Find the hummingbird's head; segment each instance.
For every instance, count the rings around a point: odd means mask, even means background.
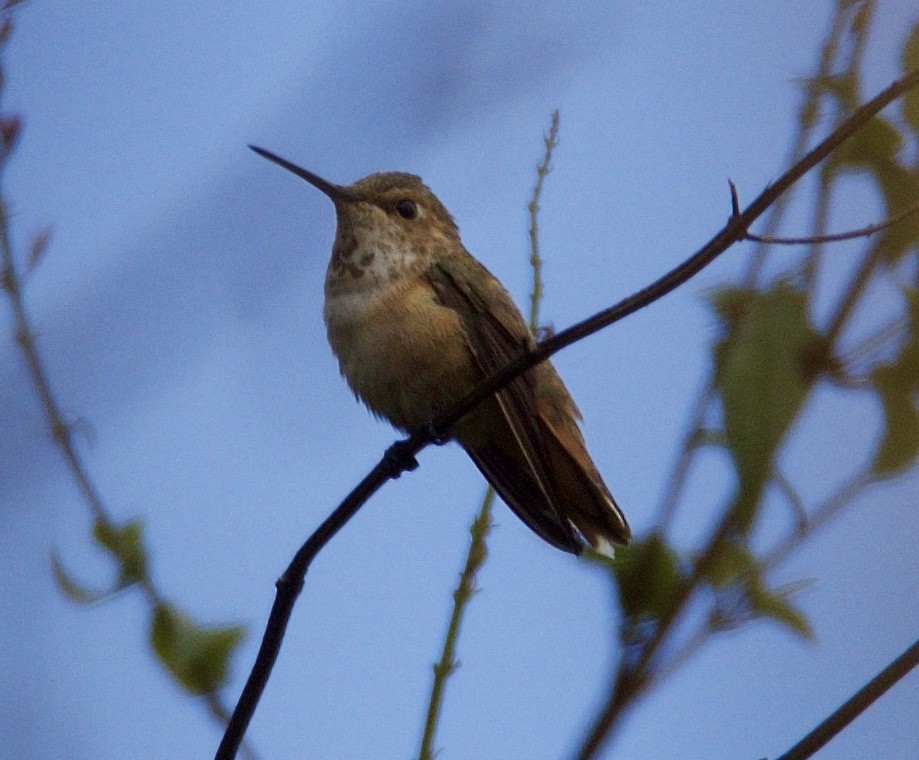
[[[439,247],[459,244],[458,230],[449,212],[417,175],[394,172],[372,174],[348,186],[333,184],[306,170],[261,148],[250,146],[255,152],[300,177],[328,196],[334,202],[337,218],[337,231],[329,273],[330,278],[377,281],[391,278],[406,270],[424,267],[436,256]]]
[[[458,235],[454,220],[440,201],[417,175],[397,172],[385,172],[372,174],[344,188],[345,193],[343,201],[336,202],[336,209],[348,213],[350,206],[364,206],[361,216],[371,214],[366,222],[380,224],[394,223],[409,238],[422,234]]]

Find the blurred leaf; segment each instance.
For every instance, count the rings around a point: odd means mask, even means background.
[[[828,94],[836,98],[844,111],[854,111],[858,106],[858,79],[851,70],[843,72],[813,77],[806,81],[811,91]]]
[[[151,645],[162,663],[184,688],[194,694],[210,693],[220,688],[226,682],[230,655],[243,638],[245,630],[243,626],[219,627],[203,627],[197,625],[169,604],[157,603],[154,613],[150,633]]]
[[[769,618],[783,624],[805,638],[810,638],[812,634],[809,623],[804,616],[789,603],[789,597],[801,588],[803,584],[792,584],[775,591],[768,590],[763,580],[763,570],[760,560],[745,546],[727,541],[718,550],[714,558],[705,568],[705,578],[712,584],[717,596],[716,611],[712,619],[718,629],[732,628],[742,622],[760,618]]]
[[[147,565],[146,552],[143,545],[143,524],[138,520],[132,520],[122,526],[101,519],[96,521],[93,531],[93,537],[100,545],[110,552],[119,564],[119,587],[123,588],[145,578]]]
[[[876,476],[884,477],[892,475],[910,466],[919,454],[919,412],[911,400],[896,389],[896,381],[891,376],[890,368],[881,368],[873,374],[872,379],[878,390],[883,405],[885,421],[885,429],[872,466],[872,471]]]
[[[724,542],[719,548],[705,570],[705,576],[715,588],[725,588],[731,584],[745,579],[752,575],[758,576],[759,572],[758,561],[746,548],[735,543]]]
[[[801,612],[791,605],[788,598],[793,591],[771,591],[761,586],[750,589],[750,599],[751,609],[755,617],[761,617],[771,619],[785,626],[805,639],[813,639],[813,630],[808,620]]]
[[[885,429],[872,468],[873,473],[882,477],[891,475],[911,465],[919,455],[919,410],[916,405],[915,397],[919,390],[919,290],[910,290],[905,293],[908,308],[909,332],[897,358],[891,363],[877,367],[871,374],[871,381],[878,393],[884,409]]]
[[[745,314],[749,303],[757,294],[756,290],[741,288],[725,287],[710,290],[706,295],[707,298],[719,317],[729,328],[739,322]]]
[[[913,27],[905,44],[902,55],[902,65],[904,73],[912,70],[919,69],[919,21]],[[917,136],[919,136],[919,92],[914,88],[904,95],[901,102],[903,115],[906,122]]]
[[[635,541],[627,547],[617,548],[613,568],[623,612],[627,618],[636,619],[644,618],[659,619],[668,611],[683,580],[680,573],[676,554],[658,534],[652,534],[643,540]]]
[[[99,601],[110,595],[114,591],[99,591],[88,588],[75,580],[63,566],[58,555],[55,551],[51,557],[54,576],[59,589],[69,598],[73,601],[82,604],[91,604]]]
[[[898,164],[891,164],[878,173],[878,178],[885,202],[887,218],[892,217],[914,206],[919,198],[919,171],[905,168]],[[884,230],[879,245],[883,248],[886,261],[891,264],[898,262],[906,253],[919,247],[919,214],[914,213],[907,216]]]
[[[723,326],[723,338],[715,343],[713,350],[713,357],[716,382],[723,376],[725,364],[732,344],[729,336],[736,333],[746,314],[750,304],[758,295],[757,291],[750,289],[726,287],[709,291],[706,296]]]
[[[877,175],[894,162],[902,145],[902,138],[898,130],[887,120],[876,115],[840,146],[828,159],[827,168],[831,170],[866,170]]]
[[[806,295],[780,282],[772,290],[760,293],[745,291],[723,292],[713,301],[726,326],[725,335],[715,347],[715,383],[721,394],[724,411],[725,436],[737,469],[739,484],[735,505],[738,529],[745,532],[753,522],[757,503],[771,471],[774,454],[785,434],[803,405],[814,378],[823,368],[822,340],[808,322]]]
[[[860,171],[869,173],[877,183],[886,203],[886,217],[893,217],[915,204],[919,193],[919,173],[916,169],[902,165],[898,157],[904,142],[904,137],[893,123],[877,115],[838,148],[830,157],[827,164],[827,171]],[[916,247],[919,242],[919,219],[911,215],[884,230],[881,244],[889,263],[900,259],[904,253]],[[914,98],[909,108],[913,108],[919,93],[912,89],[909,94]]]

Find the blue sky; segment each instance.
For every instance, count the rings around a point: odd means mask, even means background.
[[[326,198],[247,151],[246,143],[260,144],[338,183],[386,169],[419,173],[455,215],[465,243],[524,305],[529,291],[526,207],[550,112],[561,109],[561,142],[544,192],[541,225],[546,287],[542,320],[563,327],[646,284],[709,239],[729,214],[728,176],[747,201],[782,170],[800,97],[796,80],[812,70],[831,4],[698,2],[684,15],[663,4],[587,2],[573,8],[511,3],[361,4],[274,2],[268,10],[244,2],[140,4],[103,1],[87,4],[32,2],[21,9],[5,62],[6,109],[22,112],[25,132],[4,179],[20,247],[47,224],[55,226],[51,249],[28,283],[28,305],[63,410],[87,426],[82,450],[115,516],[144,518],[157,581],[172,599],[210,622],[248,622],[252,631],[235,666],[234,695],[242,685],[273,597],[273,582],[299,545],[395,437],[352,399],[325,341],[320,299],[335,217]],[[11,757],[124,758],[209,757],[220,737],[202,707],[180,693],[145,648],[145,605],[131,592],[91,609],[73,606],[55,588],[48,557],[57,550],[74,573],[92,583],[111,570],[89,540],[90,520],[45,430],[2,309],[0,351],[0,704],[0,741]],[[263,757],[409,758],[417,749],[425,703],[472,517],[484,488],[473,466],[456,446],[422,452],[421,469],[386,486],[326,549],[310,573],[276,669],[249,733]],[[631,715],[610,758],[749,758],[778,755],[914,640],[918,616],[916,473],[872,491],[790,563],[782,576],[816,580],[801,601],[818,634],[810,646],[767,624],[722,637]],[[489,558],[459,646],[462,667],[448,686],[440,758],[559,758],[571,753],[599,703],[614,656],[611,587],[599,572],[542,543],[499,503]],[[692,399],[705,371],[714,326],[702,292],[742,271],[740,247],[668,299],[558,356],[555,362],[581,408],[593,457],[638,533],[650,527]],[[815,495],[832,490],[833,467],[866,455],[850,443],[878,426],[877,409],[843,405],[827,395],[810,414],[811,437],[793,442],[795,472]],[[913,758],[919,681],[904,680],[825,753],[832,758]],[[899,42],[916,9],[906,1],[881,3],[867,59],[869,93],[895,77]],[[729,483],[725,463],[712,455],[690,489],[703,513],[687,509],[676,530],[688,545]],[[830,220],[838,230],[874,221],[881,211],[866,197],[852,215]]]

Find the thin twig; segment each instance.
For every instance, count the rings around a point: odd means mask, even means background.
[[[846,350],[844,354],[839,355],[838,360],[844,367],[849,367],[874,353],[880,348],[889,345],[892,339],[905,332],[909,326],[909,320],[906,316],[896,318],[875,332],[860,340],[857,344]]]
[[[434,667],[434,677],[419,754],[419,760],[432,760],[434,753],[433,747],[447,680],[457,667],[455,657],[456,647],[464,614],[472,597],[476,591],[476,577],[487,557],[486,539],[491,527],[491,509],[496,493],[490,485],[486,490],[481,509],[470,529],[471,542],[459,583],[454,593],[454,604],[440,660]]]
[[[693,567],[689,577],[675,596],[672,606],[662,618],[640,653],[634,665],[626,670],[620,668],[611,694],[587,736],[577,756],[578,760],[591,760],[609,739],[618,714],[647,683],[656,656],[672,625],[679,617],[716,556],[717,550],[733,528],[733,517],[729,510],[706,543],[706,547]],[[857,118],[859,125],[863,125],[879,111],[878,107],[886,98],[885,93],[892,92],[889,88],[855,111],[850,118],[838,125],[831,135],[809,152],[771,187],[766,192],[781,186],[783,191],[789,187],[788,178],[794,176],[792,183],[803,175],[805,166],[811,168],[840,144],[857,129],[852,120]],[[919,70],[914,70],[897,82],[896,87],[904,86],[908,89],[919,83]],[[733,214],[732,221],[742,219],[763,197],[762,193],[742,214]],[[716,243],[730,229],[730,223],[709,245]],[[746,222],[743,235],[750,224]],[[708,246],[695,256],[705,252]]]
[[[529,231],[530,247],[530,261],[533,272],[533,284],[531,293],[530,304],[529,324],[531,332],[536,335],[539,328],[539,306],[542,298],[543,286],[541,275],[542,263],[539,248],[539,239],[538,216],[540,208],[539,203],[545,178],[551,170],[550,164],[553,152],[558,142],[559,113],[557,109],[553,112],[548,135],[544,138],[545,148],[543,159],[537,167],[537,176],[532,195],[528,208],[530,219]]]
[[[761,565],[764,571],[773,568],[782,562],[802,544],[807,537],[836,517],[849,504],[873,481],[870,471],[863,471],[858,473],[843,484],[807,517],[806,528],[802,531],[798,525],[792,530],[772,549],[761,557]]]
[[[455,670],[455,652],[463,616],[474,592],[475,579],[487,556],[486,538],[491,528],[491,509],[496,493],[490,485],[486,490],[479,512],[470,530],[472,538],[458,586],[454,593],[454,603],[439,663],[434,666],[434,677],[419,754],[420,760],[432,760],[435,737],[447,681]],[[529,236],[530,242],[530,262],[533,274],[530,303],[529,324],[530,331],[536,336],[539,319],[539,307],[543,292],[538,222],[539,204],[544,180],[550,170],[551,157],[558,142],[559,114],[557,108],[552,114],[549,131],[544,139],[545,149],[543,159],[537,167],[537,176],[528,208],[530,216]]]
[[[17,272],[9,238],[8,217],[4,200],[0,197],[0,281],[12,307],[17,342],[28,371],[32,387],[38,397],[53,440],[63,457],[66,466],[96,523],[114,531],[118,528],[94,483],[87,468],[74,443],[72,427],[66,423],[52,389],[48,374],[37,347],[25,307],[21,280]],[[151,610],[159,605],[166,604],[165,598],[148,574],[143,574],[134,584],[141,592]],[[223,728],[228,725],[229,708],[223,704],[218,693],[203,694],[209,712]],[[255,760],[257,755],[246,742],[241,746],[245,757]]]
[[[620,666],[617,672],[615,684],[605,705],[578,752],[576,760],[590,760],[610,738],[617,716],[639,691],[646,688],[652,677],[654,663],[668,632],[682,613],[697,587],[717,559],[718,552],[730,534],[735,522],[731,510],[726,510],[719,524],[706,542],[706,547],[693,565],[689,575],[676,591],[671,605],[661,617],[654,631],[643,646],[634,663],[626,667]]]
[[[713,386],[713,376],[711,372],[701,387],[691,407],[694,411],[683,435],[679,456],[672,469],[663,493],[656,523],[661,531],[665,531],[669,526],[687,478],[696,447],[695,443],[702,429],[710,405],[717,396]],[[768,246],[762,239],[772,235],[780,226],[792,194],[786,193],[775,201],[767,215],[764,235],[754,241],[759,243],[750,259],[747,269],[742,279],[745,287],[754,288],[763,266]],[[818,119],[821,92],[819,88],[810,86],[799,110],[800,126],[786,163],[790,165],[797,163],[804,153]],[[830,75],[838,52],[839,42],[846,25],[847,9],[840,7],[834,17],[831,29],[822,47],[818,70],[810,79],[810,83],[822,81]],[[732,200],[736,197],[732,191]]]
[[[772,481],[778,489],[785,497],[796,521],[796,530],[800,533],[806,531],[809,524],[809,520],[806,509],[800,495],[797,493],[792,484],[782,472],[775,466],[772,475]]]
[[[517,377],[562,349],[599,331],[654,302],[690,279],[743,237],[747,230],[780,196],[885,107],[919,83],[919,69],[908,73],[854,112],[849,118],[762,192],[739,214],[732,214],[724,228],[698,252],[651,284],[616,304],[539,343],[533,350],[520,356],[491,377],[481,382],[455,405],[409,438],[393,444],[371,471],[307,540],[277,583],[277,593],[257,658],[216,755],[216,760],[232,760],[246,730],[275,663],[293,606],[303,587],[307,569],[319,551],[385,482],[416,466],[415,455],[429,443],[447,438],[452,427],[475,407]]]
[[[854,39],[847,66],[841,75],[836,75],[843,77],[854,77],[860,63],[872,18],[874,2],[870,0],[857,7],[855,3],[848,4],[853,11],[849,30]],[[819,238],[823,236],[828,222],[830,207],[831,176],[829,168],[824,166],[820,172],[817,183],[817,197],[814,210],[813,236]],[[823,245],[817,241],[811,248],[804,262],[803,270],[805,290],[811,299],[817,284],[817,277],[823,252]],[[839,98],[835,98],[833,126],[842,122],[846,115],[840,105]],[[839,3],[839,20],[846,16],[845,4]]]
[[[667,481],[663,494],[656,524],[661,532],[666,532],[674,516],[679,498],[686,482],[693,456],[698,447],[697,442],[703,429],[710,404],[716,397],[713,381],[711,373],[700,391],[693,407],[692,416],[684,434],[678,458]]]
[[[875,268],[882,260],[884,251],[880,245],[874,244],[868,254],[864,257],[849,286],[845,290],[840,302],[829,321],[829,325],[826,331],[825,338],[827,345],[833,345],[841,333],[846,323],[853,312],[860,296],[862,295]]]
[[[0,287],[6,294],[12,308],[15,337],[29,376],[30,383],[38,399],[53,442],[62,455],[65,465],[77,487],[97,526],[113,532],[118,529],[75,444],[73,426],[67,422],[51,386],[49,375],[38,349],[26,308],[23,292],[23,281],[18,272],[10,239],[9,216],[5,199],[0,193]],[[145,570],[141,577],[135,579],[134,586],[140,590],[151,610],[166,603],[163,595]],[[228,724],[229,708],[221,702],[219,693],[202,695],[210,713],[223,727]],[[27,260],[27,272],[34,267],[47,245],[50,235],[49,227],[34,240]],[[0,9],[5,24],[9,24],[9,12],[21,2],[7,0]],[[254,760],[256,756],[249,746],[243,744],[245,756]],[[0,159],[0,171],[9,155],[8,151]]]
[[[919,212],[919,202],[909,207],[897,214],[881,222],[869,225],[860,229],[841,233],[801,237],[781,237],[761,235],[746,233],[746,239],[766,244],[787,245],[819,244],[843,241],[871,236],[896,224],[912,214]]]
[[[808,94],[801,106],[799,112],[800,127],[786,163],[793,166],[804,154],[818,120],[822,90],[814,86],[814,82],[822,82],[829,77],[835,63],[841,38],[845,28],[849,10],[840,4],[834,17],[831,28],[823,45],[816,74],[809,79]],[[742,279],[746,288],[754,288],[764,265],[768,244],[759,244],[750,258],[746,272]],[[773,235],[780,225],[791,198],[790,194],[778,199],[772,208],[765,225],[765,235]]]
[[[806,760],[815,754],[919,663],[919,639],[892,662],[790,750],[776,760]]]
[[[46,370],[37,349],[24,304],[21,281],[17,273],[9,237],[8,218],[5,202],[0,197],[0,259],[2,263],[2,285],[6,291],[13,310],[16,339],[27,368],[32,386],[38,397],[52,437],[58,446],[85,502],[97,520],[111,523],[111,519],[74,444],[71,428],[65,420],[55,399]]]
[[[812,297],[817,284],[817,275],[823,253],[823,239],[828,221],[832,183],[831,170],[825,165],[819,175],[814,214],[814,237],[817,241],[811,247],[803,265],[803,277],[807,294]],[[847,65],[841,73],[836,75],[840,78],[851,78],[854,82],[861,64],[874,10],[874,0],[867,0],[859,4],[855,3],[850,4],[854,11],[849,28],[853,40]],[[835,124],[845,119],[846,113],[840,98],[835,98],[834,103]]]
[[[824,232],[828,223],[831,196],[832,176],[825,165],[819,173],[816,192],[815,208],[813,214],[813,242],[803,264],[803,276],[804,288],[808,296],[808,300],[812,300],[817,283],[817,275],[822,257]],[[772,244],[765,240],[766,244]]]

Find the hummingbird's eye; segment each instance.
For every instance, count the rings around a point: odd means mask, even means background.
[[[395,205],[395,210],[403,219],[412,220],[418,216],[418,209],[416,203],[413,201],[408,199],[404,199],[398,201]]]

